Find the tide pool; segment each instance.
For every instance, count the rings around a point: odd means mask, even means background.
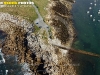
[[[75,0],[77,1],[73,4],[72,15],[73,13],[74,26],[76,30],[77,34],[77,39],[73,45],[74,48],[83,50],[91,52],[98,54],[100,54],[100,13],[99,15],[100,7],[100,0]],[[96,57],[89,56],[85,55],[80,55],[79,61],[80,59],[81,61],[81,66],[80,64],[81,72],[80,74],[83,75],[100,75],[100,58]]]

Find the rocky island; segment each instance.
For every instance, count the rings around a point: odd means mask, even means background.
[[[12,15],[8,13],[0,12],[0,30],[4,31],[7,35],[7,36],[3,44],[2,45],[2,51],[4,54],[5,59],[8,55],[13,56],[17,56],[17,60],[16,60],[19,64],[23,64],[23,66],[27,65],[29,67],[27,68],[22,68],[23,75],[77,75],[77,70],[74,63],[73,63],[71,58],[70,57],[70,53],[69,51],[62,48],[60,48],[57,46],[65,47],[69,49],[71,48],[73,41],[75,37],[75,32],[72,21],[72,13],[71,15],[72,4],[75,2],[72,0],[49,0],[48,3],[46,10],[47,11],[48,11],[45,18],[45,22],[50,28],[51,29],[47,31],[45,28],[40,28],[40,30],[38,32],[34,33],[36,26],[35,28],[35,23],[30,22],[22,17],[17,15]],[[8,72],[9,74],[9,69]]]

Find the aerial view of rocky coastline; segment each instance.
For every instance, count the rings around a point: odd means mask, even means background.
[[[82,39],[77,35],[79,34],[77,29],[78,29],[76,25],[74,24],[77,24],[77,20],[75,15],[77,14],[77,11],[74,9],[75,5],[77,6],[78,1],[72,0],[13,0],[4,0],[6,1],[0,0],[0,75],[92,75],[91,73],[85,74],[83,74],[84,66],[86,67],[85,62],[91,62],[93,66],[93,71],[95,66],[94,60],[93,62],[92,59],[93,56],[93,59],[97,58],[97,60],[100,56],[98,53],[86,50],[84,49],[87,48],[87,44],[90,48],[90,43],[86,43],[84,44],[85,48],[79,48],[78,44],[79,45],[81,45],[79,40],[76,40],[76,38]],[[86,56],[92,60],[85,59],[86,57],[84,56]],[[89,13],[89,11],[87,11],[87,16]],[[92,74],[95,75],[99,75],[97,74]],[[92,17],[91,14],[90,17]],[[94,18],[93,21],[95,21]],[[76,14],[73,13],[75,12]]]

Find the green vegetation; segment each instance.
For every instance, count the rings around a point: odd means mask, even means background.
[[[47,44],[48,44],[48,36],[46,31],[44,30],[43,29],[42,35],[42,39],[44,39],[44,43]]]
[[[38,26],[34,25],[34,31],[35,29],[34,33],[37,34],[40,29]]]
[[[6,14],[6,12],[13,15],[18,15],[24,18],[25,19],[26,19],[31,22],[33,21],[38,17],[33,7],[30,5],[30,7],[23,7],[25,6],[19,7],[19,4],[18,6],[14,7],[16,6],[12,7],[6,7],[0,8],[0,12],[5,12]],[[26,1],[27,2],[29,0],[5,0],[6,1]],[[3,0],[1,0],[1,1],[5,1]]]
[[[9,14],[17,16],[17,15],[20,16],[25,19],[31,22],[33,22],[38,16],[35,11],[33,7],[32,6],[31,4],[30,7],[23,7],[25,6],[20,7],[20,5],[17,6],[17,4],[15,8],[15,6],[13,7],[6,7],[0,8],[0,12],[9,13]],[[43,18],[44,18],[44,17],[47,13],[45,9],[43,8],[46,8],[48,1],[48,0],[43,1],[45,0],[31,0],[29,1],[33,1],[38,8],[39,11]],[[28,0],[5,0],[6,1],[17,1],[21,2],[24,1],[28,2]],[[35,24],[34,28],[35,26],[35,31],[36,33],[41,29],[39,28],[38,28]],[[4,0],[0,0],[3,1],[4,1]]]
[[[47,7],[48,1],[49,0],[30,0],[33,1],[38,8],[39,11],[43,18],[44,18],[47,13],[48,12],[44,9]]]
[[[49,38],[53,39],[51,28],[49,25],[50,29],[48,30],[49,36]]]
[[[47,39],[47,35],[46,31],[43,31],[43,32],[42,36],[43,34],[42,38],[44,39]]]
[[[6,12],[10,14],[14,15],[18,16],[17,15],[21,16],[25,19],[29,20],[31,22],[37,18],[37,15],[33,9],[34,8],[28,7],[2,7],[4,8],[0,8],[0,12]]]

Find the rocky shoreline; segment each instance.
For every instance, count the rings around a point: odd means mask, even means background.
[[[53,29],[52,34],[53,32],[53,36],[57,36],[55,37],[59,39],[60,41],[61,39],[61,44],[66,46],[70,48],[72,45],[74,38],[76,35],[75,36],[75,31],[73,26],[72,17],[71,11],[72,7],[72,4],[75,2],[73,0],[69,1],[67,0],[63,0],[59,1],[61,0],[58,0],[54,1],[56,0],[51,0],[48,5],[49,5],[48,8],[48,12],[49,10],[47,17],[46,17],[48,25],[50,25]]]
[[[17,54],[18,59],[17,61],[21,64],[25,63],[29,65],[30,69],[31,70],[27,69],[23,70],[23,75],[27,74],[28,75],[77,75],[74,65],[70,57],[70,55],[68,51],[63,49],[61,49],[53,45],[65,46],[63,47],[71,48],[75,35],[75,33],[72,21],[72,16],[70,12],[72,7],[72,5],[74,1],[70,0],[50,0],[49,5],[48,3],[48,8],[47,8],[49,12],[48,13],[46,19],[46,21],[50,26],[52,30],[52,40],[51,38],[43,39],[42,34],[42,32],[46,31],[43,29],[42,29],[37,33],[39,34],[34,34],[34,25],[29,23],[29,22],[25,20],[18,16],[14,16],[7,13],[0,12],[0,29],[8,34],[4,43],[2,46],[2,52],[6,55],[4,56],[9,55],[16,56]],[[45,43],[46,39],[48,43]],[[60,10],[62,11],[59,11]]]

